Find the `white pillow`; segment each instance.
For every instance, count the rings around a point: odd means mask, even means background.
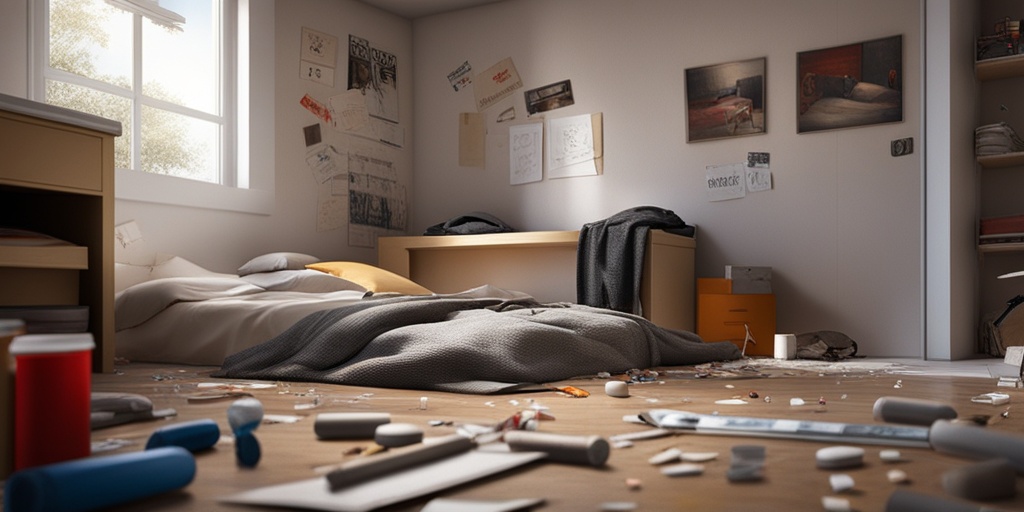
[[[368,290],[357,283],[315,270],[303,269],[250,274],[241,278],[246,281],[269,291],[289,291],[311,293],[328,293],[349,290],[364,292]]]
[[[282,270],[299,270],[304,269],[306,265],[312,264],[318,262],[318,258],[306,254],[289,252],[277,252],[262,255],[252,259],[238,269],[239,276],[263,272],[270,272]]]

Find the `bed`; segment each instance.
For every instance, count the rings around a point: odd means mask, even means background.
[[[807,73],[801,81],[800,112],[798,119],[798,131],[803,132],[899,121],[902,120],[901,94],[899,90],[868,82],[858,81],[850,77],[825,76]]]
[[[152,265],[116,264],[115,335],[116,356],[127,361],[220,366],[218,377],[306,381],[485,394],[504,392],[579,375],[736,359],[740,354],[732,343],[705,343],[692,332],[661,327],[643,317],[566,302],[542,303],[525,293],[486,284],[454,293],[436,293],[396,273],[365,263],[321,260],[299,253],[272,253],[259,256],[239,268],[238,274],[213,273],[179,256],[167,257]]]
[[[751,130],[755,129],[753,118],[753,100],[733,94],[723,96],[690,103],[688,111],[688,125],[691,133],[700,134],[693,138],[705,138],[735,134],[741,126],[749,125]]]

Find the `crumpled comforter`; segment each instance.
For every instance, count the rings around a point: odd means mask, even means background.
[[[416,389],[485,394],[520,390],[524,384],[538,384],[603,372],[620,373],[635,368],[696,364],[740,358],[739,349],[730,342],[705,343],[693,333],[664,329],[638,316],[576,304],[539,304],[531,298],[466,298],[447,296],[403,296],[368,300],[336,309],[313,313],[272,339],[227,357],[215,377],[316,382],[378,387]]]

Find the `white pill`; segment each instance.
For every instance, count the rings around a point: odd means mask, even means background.
[[[861,466],[863,463],[864,449],[859,447],[849,446],[833,446],[824,448],[818,450],[816,454],[816,461],[819,468],[827,469],[848,468]]]
[[[680,459],[687,462],[704,462],[713,460],[717,458],[719,454],[716,452],[684,452],[680,455]]]
[[[829,479],[833,492],[841,492],[853,489],[854,485],[854,480],[850,475],[842,474],[832,474]]]
[[[822,504],[824,509],[829,512],[850,512],[852,509],[849,500],[843,498],[828,496],[822,497]]]
[[[670,462],[675,462],[679,460],[682,454],[682,452],[677,448],[670,448],[659,453],[651,457],[648,462],[653,465],[658,465]]]
[[[891,449],[887,449],[885,450],[881,450],[879,454],[881,460],[887,462],[897,462],[901,460],[901,453],[899,450]]]
[[[605,391],[608,396],[619,398],[625,398],[630,396],[630,394],[627,383],[622,381],[610,381],[605,383]]]
[[[693,476],[703,474],[704,470],[704,466],[700,464],[688,463],[683,463],[665,467],[660,471],[667,476]]]
[[[399,447],[413,444],[421,442],[423,438],[423,430],[415,425],[407,423],[389,423],[380,425],[375,429],[374,438],[375,442],[380,445],[386,447]]]
[[[908,476],[903,470],[896,469],[892,469],[887,472],[887,477],[888,481],[895,484],[904,483],[910,480]]]

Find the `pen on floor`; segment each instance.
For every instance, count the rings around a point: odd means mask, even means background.
[[[448,435],[416,447],[364,459],[354,460],[330,472],[325,476],[332,492],[385,475],[468,451],[476,445],[473,440],[458,434]]]

